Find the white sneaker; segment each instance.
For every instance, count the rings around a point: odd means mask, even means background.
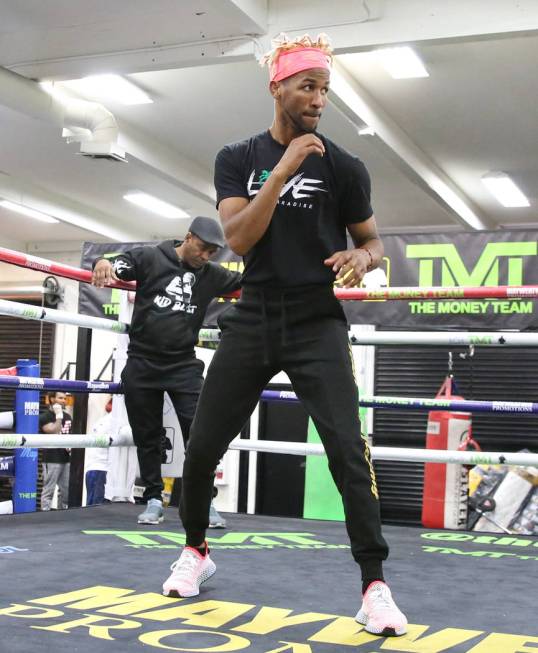
[[[212,501],[210,505],[209,520],[209,528],[217,528],[222,529],[226,528],[226,519],[221,516],[214,505]]]
[[[407,619],[398,608],[393,599],[389,588],[383,581],[374,581],[368,587],[363,597],[362,606],[355,618],[357,622],[365,625],[365,630],[371,634],[385,636],[399,636],[407,633]]]
[[[148,500],[146,508],[143,513],[139,514],[137,519],[139,524],[158,524],[164,522],[164,515],[163,504],[161,500],[153,498]]]
[[[165,596],[180,597],[191,597],[199,595],[199,586],[211,577],[216,572],[216,566],[210,558],[208,552],[204,557],[195,549],[191,547],[185,547],[177,561],[173,563],[171,567],[172,573],[163,585],[163,593]]]

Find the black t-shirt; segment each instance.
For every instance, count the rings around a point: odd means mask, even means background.
[[[365,166],[359,159],[318,133],[325,146],[325,156],[309,155],[294,174],[285,183],[267,231],[254,247],[246,254],[243,284],[261,284],[274,287],[288,287],[318,284],[331,285],[336,277],[331,268],[324,265],[323,261],[337,251],[347,249],[346,225],[362,222],[374,215],[370,203],[370,178]],[[217,155],[215,166],[215,185],[217,193],[217,206],[224,198],[241,197],[252,200],[283,155],[287,148],[273,139],[267,130],[244,141],[225,146]]]
[[[64,448],[55,448],[51,449],[42,449],[42,458],[43,462],[52,463],[66,463],[70,461],[70,454],[68,450]],[[46,424],[56,422],[56,417],[53,411],[48,409],[39,415],[39,432],[44,433],[42,427]],[[61,434],[67,434],[71,433],[72,421],[71,415],[64,411],[63,412]],[[52,434],[44,434],[48,436]]]
[[[222,266],[210,261],[200,268],[192,268],[178,258],[175,248],[180,242],[169,240],[154,246],[137,247],[111,259],[116,275],[123,280],[135,280],[137,284],[134,309],[129,332],[128,355],[168,363],[194,357],[194,350],[207,308],[213,299],[239,289],[242,275],[227,270]]]

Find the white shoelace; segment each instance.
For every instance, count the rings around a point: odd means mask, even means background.
[[[187,550],[182,553],[179,559],[172,564],[170,568],[173,573],[174,578],[177,579],[189,578],[195,570],[199,561],[195,554]]]
[[[371,592],[372,602],[376,608],[385,609],[394,609],[395,605],[387,590],[383,586],[379,586],[374,588]]]

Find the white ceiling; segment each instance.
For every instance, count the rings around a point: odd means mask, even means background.
[[[268,128],[272,118],[272,103],[267,92],[267,72],[259,67],[255,57],[269,47],[270,38],[282,30],[294,34],[324,31],[330,35],[338,55],[338,66],[361,98],[378,126],[376,136],[359,136],[356,129],[365,121],[335,97],[322,119],[320,131],[364,160],[372,176],[374,209],[382,231],[421,231],[458,229],[465,225],[460,215],[434,191],[432,179],[441,179],[487,229],[538,225],[538,122],[535,117],[538,100],[538,3],[534,0],[452,0],[368,0],[364,1],[285,0],[95,0],[0,0],[0,67],[31,80],[60,80],[107,72],[123,73],[152,96],[154,104],[136,106],[106,105],[117,119],[128,164],[80,156],[78,143],[67,144],[45,110],[40,117],[8,92],[9,78],[0,74],[0,196],[46,211],[61,219],[60,225],[43,224],[0,208],[1,246],[38,253],[77,250],[83,240],[146,240],[184,235],[189,220],[162,220],[127,203],[122,197],[127,190],[143,190],[196,214],[216,216],[212,175],[214,156],[222,145]],[[378,45],[411,43],[431,74],[427,79],[392,80],[368,52]],[[530,208],[506,209],[497,204],[480,182],[481,175],[494,169],[508,172],[532,202]]]

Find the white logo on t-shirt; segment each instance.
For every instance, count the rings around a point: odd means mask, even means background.
[[[113,269],[116,274],[120,273],[125,270],[129,270],[133,268],[132,267],[129,263],[124,260],[119,259],[115,261],[112,264]]]
[[[172,311],[178,311],[193,314],[198,306],[191,304],[193,290],[193,286],[196,282],[196,278],[194,274],[190,272],[186,272],[181,276],[175,276],[166,287],[165,292],[173,297],[171,298],[164,295],[157,295],[154,299],[154,303],[161,308],[166,308],[170,306]]]
[[[282,198],[291,191],[291,195],[294,200],[302,199],[312,197],[315,192],[327,192],[327,190],[319,186],[313,184],[322,184],[324,180],[319,180],[312,178],[308,178],[304,177],[304,173],[299,173],[286,182],[280,193],[280,198]],[[249,196],[253,196],[257,194],[267,179],[267,175],[260,175],[260,181],[254,181],[255,173],[254,169],[250,176],[247,184],[247,188]]]

